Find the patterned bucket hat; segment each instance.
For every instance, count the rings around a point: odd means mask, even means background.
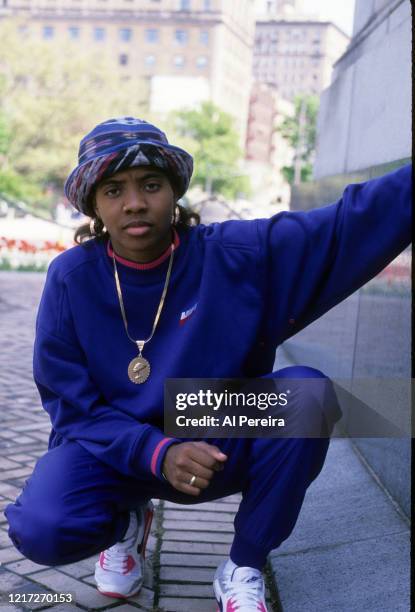
[[[74,169],[66,180],[64,188],[65,194],[71,204],[82,213],[88,214],[87,208],[88,198],[94,185],[103,179],[127,168],[145,165],[151,165],[164,170],[173,183],[178,198],[182,197],[188,188],[193,170],[193,159],[191,155],[181,148],[169,144],[166,135],[158,128],[143,120],[130,117],[123,117],[108,120],[98,125],[80,141],[78,159],[78,166]]]

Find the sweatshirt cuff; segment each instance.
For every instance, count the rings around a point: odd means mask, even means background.
[[[173,438],[165,438],[160,439],[154,449],[152,454],[150,468],[152,474],[161,480],[164,480],[162,473],[162,467],[165,455],[168,449],[171,445],[180,442]]]

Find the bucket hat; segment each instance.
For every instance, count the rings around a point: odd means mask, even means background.
[[[150,165],[162,169],[169,176],[178,199],[183,196],[189,185],[193,169],[193,157],[184,150],[169,143],[165,134],[157,127],[141,119],[130,117],[112,118],[99,124],[81,140],[78,155],[78,164],[70,174],[65,182],[64,189],[65,194],[71,204],[82,213],[88,214],[88,201],[92,188],[103,179],[127,168],[145,165]]]

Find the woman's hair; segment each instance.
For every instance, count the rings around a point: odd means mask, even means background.
[[[109,234],[102,221],[97,215],[95,209],[95,198],[96,186],[90,196],[86,207],[86,211],[91,221],[77,228],[74,235],[74,240],[76,244],[81,244],[93,238],[100,240],[104,240]],[[200,224],[200,215],[189,208],[177,203],[175,203],[174,225],[177,229],[189,227]],[[176,193],[174,178],[166,174],[172,186],[174,193]]]

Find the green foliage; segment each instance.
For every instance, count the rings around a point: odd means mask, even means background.
[[[0,146],[0,175],[3,187],[9,195],[21,197],[24,192],[32,203],[46,202],[51,190],[61,191],[65,178],[76,163],[76,155],[80,140],[95,124],[112,116],[139,114],[142,107],[145,88],[142,81],[122,79],[114,58],[101,51],[99,54],[70,41],[37,41],[19,30],[22,22],[9,18],[0,21]]]
[[[304,163],[301,168],[301,182],[309,182],[312,180],[313,170],[312,164],[308,163]],[[281,170],[284,177],[287,182],[292,185],[294,182],[294,166],[283,166]]]
[[[29,264],[20,264],[16,266],[12,266],[11,262],[6,258],[0,258],[0,271],[6,271],[37,272],[46,272],[49,265],[44,263],[37,265],[35,263]]]
[[[238,142],[238,135],[233,125],[233,118],[210,102],[204,102],[198,110],[178,111],[171,114],[169,122],[169,137],[173,133],[178,144],[189,151],[194,156],[195,168],[191,186],[198,185],[214,194],[221,194],[226,197],[233,198],[240,194],[249,195],[250,191],[249,178],[240,174],[238,164],[243,155]]]
[[[0,159],[7,153],[11,137],[10,131],[7,122],[5,115],[0,111]],[[1,92],[1,85],[0,90]]]
[[[312,165],[315,152],[316,142],[317,120],[319,105],[319,100],[318,96],[300,95],[295,98],[294,104],[295,106],[295,112],[293,117],[287,117],[278,129],[282,135],[297,152],[297,154],[301,161],[301,182],[307,182],[312,180]],[[284,176],[289,183],[293,185],[295,171],[294,166],[284,167],[283,172]]]
[[[41,189],[25,180],[25,178],[17,173],[10,169],[0,169],[0,193],[13,199],[28,201],[34,201],[42,197]]]

